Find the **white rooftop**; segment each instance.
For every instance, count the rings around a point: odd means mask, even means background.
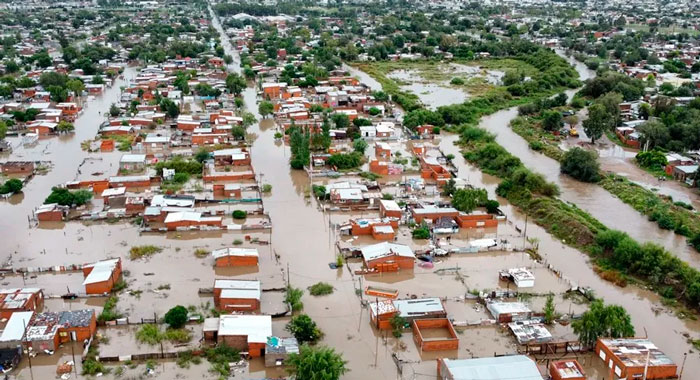
[[[410,246],[386,242],[376,244],[360,248],[364,260],[369,261],[388,256],[397,256],[415,258],[415,256]]]
[[[219,327],[218,336],[247,336],[247,343],[266,343],[268,337],[272,335],[271,316],[267,315],[221,315],[219,318]]]

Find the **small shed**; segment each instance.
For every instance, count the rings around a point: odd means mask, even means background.
[[[507,302],[495,301],[487,303],[486,307],[498,323],[508,323],[514,321],[520,321],[529,319],[533,313],[523,302]]]

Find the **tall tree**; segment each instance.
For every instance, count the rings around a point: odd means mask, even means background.
[[[584,313],[580,319],[573,322],[572,325],[574,331],[579,337],[579,341],[586,346],[590,347],[594,345],[596,341],[599,337],[617,338],[634,336],[635,330],[631,322],[631,318],[627,312],[623,307],[616,305],[604,305],[603,300],[594,300],[591,304],[589,310]]]
[[[591,139],[591,143],[593,143],[602,136],[605,130],[609,128],[610,122],[610,116],[604,106],[600,104],[593,104],[588,111],[588,118],[583,121],[583,128],[585,132]]]
[[[226,78],[226,88],[233,94],[237,96],[240,95],[247,85],[245,79],[238,74],[234,73],[230,73]]]

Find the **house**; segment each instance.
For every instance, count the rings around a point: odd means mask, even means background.
[[[27,326],[26,333],[23,344],[26,347],[31,347],[36,352],[40,352],[46,350],[56,350],[60,344],[72,341],[79,341],[83,342],[91,338],[95,334],[97,326],[95,310],[91,309],[85,309],[83,310],[40,313],[33,316]]]
[[[487,303],[486,307],[498,323],[508,323],[512,321],[520,321],[530,319],[532,312],[523,302],[508,302],[495,301]]]
[[[0,289],[0,318],[10,318],[11,315],[17,312],[32,311],[39,311],[43,308],[44,300],[43,290],[37,288],[14,288],[10,289]]]
[[[267,315],[221,315],[219,318],[219,327],[217,333],[217,343],[225,345],[243,352],[247,352],[249,357],[259,357],[264,355],[268,339],[272,334],[271,316]]]
[[[677,374],[677,367],[671,359],[660,350],[657,347],[653,342],[645,338],[621,338],[617,339],[609,338],[599,338],[596,343],[595,348],[595,352],[612,372],[620,379],[632,380],[639,379],[646,373],[646,379],[650,380],[675,378]]]
[[[502,380],[507,379],[530,380],[542,380],[542,376],[535,362],[524,355],[507,356],[467,359],[437,359],[438,380]]]
[[[147,175],[136,175],[132,176],[117,176],[109,177],[109,188],[125,187],[128,189],[137,189],[146,188],[151,186],[151,178]]]
[[[62,206],[54,203],[52,204],[46,204],[42,205],[35,209],[34,214],[39,222],[58,222],[62,221],[67,214],[69,209],[67,206]]]
[[[215,150],[212,154],[217,165],[232,165],[237,166],[246,165],[250,165],[251,161],[250,156],[248,152],[238,148]]]
[[[27,128],[30,132],[38,134],[40,136],[45,136],[54,133],[58,125],[57,123],[37,120],[28,124],[27,123]]]
[[[222,217],[218,216],[203,216],[201,212],[188,211],[186,212],[172,212],[168,213],[164,221],[167,229],[171,231],[186,228],[192,228],[211,227],[218,228],[222,227]]]
[[[455,219],[457,223],[460,228],[494,228],[498,227],[499,220],[497,219],[496,215],[478,211],[475,211],[469,214],[460,212]]]
[[[423,205],[420,207],[411,207],[411,213],[413,218],[416,223],[419,224],[426,220],[434,222],[441,218],[445,217],[456,218],[460,213],[457,209],[450,207],[438,207],[430,205]]]
[[[418,319],[446,318],[447,314],[442,301],[438,298],[423,298],[421,299],[389,300],[376,301],[368,303],[370,310],[370,321],[372,325],[380,329],[392,329],[390,321],[393,316],[397,314],[409,322]]]
[[[452,178],[452,175],[448,169],[444,166],[434,157],[420,157],[421,165],[421,178],[426,179],[432,179],[436,181],[439,186],[444,185],[448,180]]]
[[[391,159],[392,150],[390,145],[384,142],[376,142],[375,145],[375,155],[378,159],[389,160]]]
[[[527,321],[522,321],[512,322],[507,325],[516,338],[519,344],[540,343],[545,343],[552,340],[552,335],[542,322],[529,320]]]
[[[242,198],[242,186],[239,184],[232,184],[229,183],[225,184],[213,184],[213,191],[215,196],[219,196],[227,198],[234,198],[238,199]]]
[[[261,285],[259,281],[255,280],[228,280],[216,279],[214,285],[214,301],[215,305],[219,310],[226,311],[235,311],[256,312],[260,310],[261,289]]]
[[[582,367],[576,359],[563,359],[565,360],[555,361],[551,362],[549,366],[549,373],[552,379],[553,380],[586,380],[586,376],[584,371]]]
[[[4,163],[0,163],[0,172],[4,175],[13,175],[28,176],[33,174],[35,167],[35,163],[31,161],[9,161]]]
[[[299,354],[299,344],[296,338],[292,337],[281,338],[274,336],[270,336],[267,340],[264,353],[265,357],[265,367],[275,367],[284,366],[290,354]]]
[[[0,335],[0,349],[7,349],[16,348],[17,346],[21,346],[22,341],[25,336],[25,329],[34,314],[34,311],[23,311],[14,313],[10,316],[8,321]],[[0,363],[4,367],[4,363]]]
[[[679,165],[672,168],[672,174],[675,180],[683,182],[687,182],[695,179],[696,172],[698,171],[698,165]]]
[[[379,202],[380,217],[384,218],[385,217],[402,218],[402,209],[395,200],[388,200],[380,199]]]
[[[122,270],[121,259],[119,258],[113,259],[105,260],[90,264],[84,265],[82,269],[84,277],[83,285],[87,294],[103,294],[110,293],[112,289],[119,280],[121,275]]]
[[[120,158],[119,167],[120,171],[141,171],[145,169],[146,163],[146,154],[125,154]]]
[[[401,269],[414,269],[415,256],[412,250],[409,246],[405,245],[386,242],[376,244],[360,248],[365,267],[372,271],[385,272],[397,271]]]
[[[257,266],[259,258],[258,250],[254,248],[232,248],[223,248],[212,251],[212,255],[215,260],[215,267],[241,266]]]
[[[499,273],[500,278],[504,280],[512,280],[518,288],[527,288],[534,287],[535,283],[535,276],[531,271],[526,268],[512,268],[505,271]]]

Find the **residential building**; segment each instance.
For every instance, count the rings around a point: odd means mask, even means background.
[[[268,337],[272,336],[272,331],[271,316],[267,315],[221,315],[219,318],[219,326],[217,334],[217,343],[226,345],[242,352],[247,352],[250,357],[259,357],[263,355],[268,341]]]
[[[90,264],[84,265],[82,269],[84,277],[83,285],[84,285],[86,294],[103,294],[110,293],[115,285],[120,280],[122,269],[121,258],[105,260]]]
[[[595,348],[595,352],[619,379],[634,380],[641,378],[646,371],[646,380],[675,378],[677,374],[677,365],[652,342],[645,338],[599,338],[596,343]]]
[[[255,280],[230,280],[216,279],[214,285],[214,301],[215,305],[219,310],[226,311],[256,312],[260,310],[261,290],[261,285],[259,281]]]
[[[259,258],[258,250],[254,248],[230,248],[223,248],[212,251],[212,255],[215,260],[215,266],[219,267],[238,266],[257,266]]]
[[[415,256],[412,249],[406,245],[384,242],[373,245],[367,246],[361,248],[361,253],[365,267],[372,271],[383,272],[391,272],[403,269],[414,269]]]
[[[438,380],[502,380],[507,379],[530,380],[542,380],[543,378],[539,371],[535,362],[526,356],[522,355],[515,355],[511,356],[507,356],[467,359],[437,359]]]

